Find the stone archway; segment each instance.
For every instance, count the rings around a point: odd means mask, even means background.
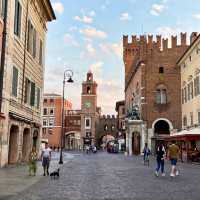
[[[31,148],[30,149],[31,145],[31,140],[30,133],[30,129],[26,128],[25,128],[23,133],[23,137],[22,150],[22,162],[27,162],[28,160],[29,155]]]
[[[71,131],[65,134],[65,148],[68,150],[80,150],[81,146],[81,133],[77,131]]]
[[[8,164],[13,164],[17,163],[18,159],[18,143],[19,131],[19,127],[15,125],[12,125],[10,129],[9,145],[8,160]]]

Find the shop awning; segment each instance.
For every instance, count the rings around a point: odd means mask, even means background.
[[[171,134],[170,137],[167,138],[167,140],[172,140],[185,141],[200,140],[200,127],[196,128],[195,128],[187,130],[183,130],[183,131]]]

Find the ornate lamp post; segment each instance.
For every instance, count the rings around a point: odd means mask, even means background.
[[[65,104],[65,100],[64,96],[65,98],[64,94],[65,96],[64,92],[65,88],[65,83],[72,83],[74,82],[72,78],[73,76],[73,71],[68,69],[64,71],[63,86],[63,91],[62,106],[62,126],[61,131],[60,146],[60,157],[59,164],[63,164],[63,155],[64,139],[64,118],[65,112],[64,114]]]

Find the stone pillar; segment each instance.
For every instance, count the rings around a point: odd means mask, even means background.
[[[127,130],[126,135],[126,151],[128,154],[128,149],[129,143],[128,145],[129,140],[128,136],[129,138],[128,132]]]
[[[133,135],[130,129],[129,134],[129,139],[128,137],[129,143],[129,148],[128,146],[129,150],[128,151],[130,156],[133,154],[132,149],[132,139]]]

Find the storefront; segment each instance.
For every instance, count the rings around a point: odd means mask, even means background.
[[[180,153],[181,151],[180,157],[183,162],[200,162],[200,128],[193,128],[195,129],[188,130],[184,130],[180,132],[172,134],[168,139],[168,142],[172,141],[176,141],[180,148]]]

